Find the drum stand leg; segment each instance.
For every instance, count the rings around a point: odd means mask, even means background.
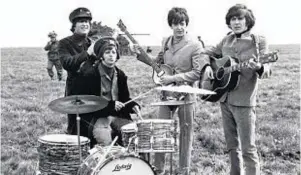
[[[170,156],[170,175],[174,174],[173,173],[173,154],[171,151]],[[170,111],[170,119],[174,118],[173,117],[173,113],[174,115],[173,110],[172,108]],[[174,112],[176,112],[178,108],[177,106],[175,110],[174,108]]]
[[[79,155],[80,165],[82,162],[82,156],[81,152],[80,137],[80,117],[78,113],[77,114],[77,118],[76,116],[77,124],[77,129],[78,143],[79,151]]]

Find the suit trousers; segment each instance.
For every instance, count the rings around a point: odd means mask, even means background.
[[[256,114],[255,107],[250,107],[234,106],[226,102],[220,103],[222,115],[223,125],[225,138],[230,158],[231,166],[230,175],[239,175],[243,174],[250,175],[260,175],[260,164],[256,146],[255,143],[255,130]]]
[[[195,114],[195,105],[194,103],[192,104],[188,104],[179,106],[178,109],[179,122],[180,130],[180,134],[179,139],[180,143],[179,152],[179,171],[186,175],[189,175],[191,159],[191,155],[193,138],[193,121]],[[155,153],[154,160],[154,165],[158,170],[158,172],[164,172],[165,163],[165,159],[166,159],[165,153]],[[166,106],[160,106],[159,109],[159,114],[158,114],[160,119],[171,119],[171,113],[172,109],[170,107]]]

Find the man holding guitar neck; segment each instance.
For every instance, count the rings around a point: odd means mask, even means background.
[[[194,87],[195,82],[199,79],[201,72],[204,71],[206,75],[210,66],[204,66],[209,64],[208,56],[203,56],[200,54],[203,49],[199,42],[190,38],[187,34],[187,27],[189,23],[189,17],[185,8],[173,8],[169,11],[167,20],[169,27],[173,30],[173,35],[169,37],[163,42],[161,51],[156,60],[161,63],[166,64],[174,70],[175,74],[170,76],[166,73],[160,77],[160,84],[165,85],[173,83],[186,83]],[[193,137],[193,119],[195,115],[195,103],[178,106],[178,113],[180,124],[180,151],[179,170],[178,174],[188,175],[190,170],[190,162]],[[165,153],[156,153],[155,156],[154,166],[158,169],[158,175],[164,174],[165,158]],[[169,119],[172,109],[168,106],[160,106],[158,116],[162,119]],[[138,60],[143,60],[140,50],[142,49],[138,45],[134,45],[133,49],[138,55]],[[187,94],[184,98],[188,101],[194,101],[196,100],[195,96],[191,94]],[[168,100],[164,96],[163,99]]]
[[[224,37],[221,42],[214,47],[206,49],[203,53],[215,57],[222,56],[224,58],[228,57],[235,58],[242,62],[249,60],[247,66],[239,71],[240,79],[239,83],[235,89],[226,92],[220,99],[220,103],[225,137],[228,151],[230,156],[231,167],[230,174],[235,175],[244,174],[243,170],[245,165],[245,174],[250,175],[260,175],[260,164],[255,143],[255,129],[256,113],[255,111],[258,79],[264,77],[268,77],[271,73],[270,69],[268,64],[262,64],[255,59],[265,54],[268,52],[267,42],[264,37],[251,34],[251,30],[255,23],[255,18],[251,10],[244,5],[240,4],[231,7],[226,15],[226,23],[232,31],[232,33]],[[211,68],[209,78],[213,79],[213,73]]]

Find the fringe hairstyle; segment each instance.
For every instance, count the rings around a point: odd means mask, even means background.
[[[168,14],[168,23],[171,28],[172,24],[178,24],[183,21],[185,21],[187,26],[188,26],[189,21],[189,17],[185,8],[183,8],[175,7],[171,9]]]
[[[248,9],[247,6],[246,6],[242,4],[236,4],[229,9],[227,14],[226,15],[225,20],[226,18],[226,23],[230,29],[230,22],[231,18],[235,16],[240,17],[245,17],[246,21],[247,30],[250,30],[255,24],[255,18],[253,14],[252,10]]]

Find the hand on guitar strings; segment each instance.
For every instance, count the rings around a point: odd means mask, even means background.
[[[168,75],[164,75],[160,78],[159,83],[163,85],[167,85],[173,83],[174,81],[174,76]]]
[[[248,63],[248,68],[254,70],[260,70],[262,66],[262,64],[254,59],[256,59],[256,57],[257,56],[253,55],[253,59],[250,59]]]

